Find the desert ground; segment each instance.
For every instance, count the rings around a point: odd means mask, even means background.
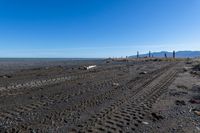
[[[12,61],[0,60],[0,132],[4,133],[90,133],[146,133],[200,133],[200,62],[198,59],[194,60],[184,59],[172,59],[168,60],[156,59],[148,59],[122,60],[104,59],[102,60],[96,60],[68,61],[60,60],[54,61],[50,60],[30,61],[24,61],[16,60]],[[87,70],[85,66],[95,65],[97,67]]]

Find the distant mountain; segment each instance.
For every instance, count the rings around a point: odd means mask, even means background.
[[[179,58],[191,58],[200,57],[200,51],[177,51],[176,53],[176,57]],[[173,53],[171,52],[166,51],[163,51],[159,52],[154,52],[150,54],[154,56],[152,57],[164,57],[166,52],[167,57],[172,57],[173,55]],[[149,53],[145,54],[138,55],[141,57],[146,57],[147,56],[148,58],[149,54]],[[131,56],[130,57],[130,58],[134,58],[137,56],[135,55]]]

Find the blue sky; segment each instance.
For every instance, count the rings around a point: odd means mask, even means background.
[[[134,55],[138,50],[142,53],[148,52],[149,50],[153,51],[174,50],[200,50],[200,0],[0,0],[0,57],[115,57]]]

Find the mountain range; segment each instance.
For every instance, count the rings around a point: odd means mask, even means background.
[[[200,57],[200,51],[177,51],[176,53],[176,57],[179,58],[191,58]],[[153,52],[152,51],[151,56],[153,55],[153,57],[165,57],[165,53],[167,56],[168,57],[172,57],[173,56],[173,52],[163,51],[159,52]],[[139,57],[148,57],[149,55],[149,53],[145,53],[147,54],[143,54],[139,55]],[[132,55],[134,56],[130,56],[128,57],[133,58],[137,57],[137,55]]]

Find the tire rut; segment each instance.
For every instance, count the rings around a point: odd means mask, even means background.
[[[65,129],[72,131],[79,131],[88,132],[95,131],[99,132],[110,131],[125,131],[123,123],[128,122],[124,125],[127,126],[129,120],[129,125],[132,121],[132,118],[130,121],[130,116],[125,113],[131,110],[134,112],[135,110],[135,119],[140,122],[144,115],[140,111],[138,112],[138,108],[131,109],[133,103],[129,101],[137,101],[141,107],[146,107],[148,111],[151,102],[149,103],[145,101],[145,97],[151,94],[154,99],[162,92],[158,85],[162,85],[161,83],[152,85],[153,81],[157,79],[172,67],[171,65],[165,67],[158,70],[152,72],[141,78],[137,79],[129,80],[131,78],[123,77],[116,79],[109,80],[105,80],[101,83],[96,84],[92,87],[86,88],[73,94],[64,95],[64,94],[58,97],[53,97],[33,103],[29,105],[16,107],[15,109],[9,111],[1,112],[0,115],[0,122],[7,120],[7,127],[8,131],[17,131],[19,126],[26,130],[32,127],[38,127],[38,119],[39,121],[39,126],[44,128],[36,130],[39,132],[41,132],[49,130],[53,131],[50,126],[58,127],[55,131]],[[102,92],[93,96],[85,99],[79,102],[73,102],[74,106],[66,106],[60,111],[52,111],[48,114],[46,114],[46,118],[41,121],[37,118],[32,119],[31,117],[27,120],[20,119],[20,115],[24,113],[28,116],[32,114],[38,114],[38,109],[50,110],[52,105],[62,103],[68,104],[67,102],[76,97],[80,97],[82,95],[91,91],[94,93],[96,91],[97,93],[100,89]],[[85,122],[80,121],[80,113],[90,108],[98,106],[102,104],[106,101],[111,99],[115,102],[111,102],[111,104],[98,113],[94,115]],[[145,95],[141,95],[142,101],[139,97],[139,93],[143,91],[146,87],[150,88],[154,91],[151,93],[151,91],[145,91]],[[115,87],[111,85],[115,82],[119,82],[121,86]],[[125,110],[120,111],[121,107],[125,106],[126,105]],[[108,115],[113,114],[112,120]],[[69,125],[70,122],[76,124],[78,125]],[[107,124],[105,125],[101,124],[106,121]],[[116,110],[120,112],[113,113]],[[10,125],[15,128],[9,128]],[[131,100],[134,95],[135,99]],[[124,121],[119,117],[123,117]],[[61,119],[67,117],[69,119]],[[56,120],[52,124],[52,120]],[[51,125],[47,125],[47,123],[51,123]],[[77,128],[70,128],[75,126]],[[104,88],[103,92],[101,88]],[[99,121],[104,119],[105,121]],[[34,120],[36,122],[30,122]],[[122,128],[124,130],[118,130]],[[116,124],[111,124],[116,122]],[[129,104],[125,104],[128,102]],[[170,76],[174,77],[173,75]],[[151,88],[158,88],[154,89]]]
[[[157,97],[159,97],[166,88],[173,80],[177,72],[175,71],[170,71],[172,72],[167,72],[168,74],[156,84],[153,82],[149,84],[139,92],[133,95],[125,105],[115,107],[115,108],[102,112],[98,115],[94,116],[90,123],[86,122],[85,124],[81,125],[79,125],[75,128],[71,129],[72,131],[81,132],[127,132],[131,132],[135,131],[141,122],[145,114],[151,107],[151,106],[155,101]],[[79,130],[76,130],[78,126]]]
[[[118,89],[114,89],[109,91],[108,92],[101,95],[97,95],[92,98],[88,101],[89,100],[86,100],[81,103],[76,105],[72,110],[68,110],[67,113],[63,112],[59,114],[63,114],[61,116],[57,116],[57,118],[56,119],[60,117],[65,117],[63,116],[71,117],[72,115],[72,120],[74,120],[79,119],[80,115],[79,114],[79,112],[84,112],[85,109],[90,107],[99,105],[100,104],[108,98],[114,96],[114,92],[119,92],[120,88],[122,91],[126,90],[130,90],[130,86],[131,87],[136,84],[136,85],[140,83],[142,79],[146,81],[146,82],[142,84],[143,85],[137,88],[139,89],[134,90],[134,93],[138,93],[136,92],[139,91],[140,87],[144,87],[146,86],[161,75],[168,70],[171,66],[167,66],[150,74],[145,78],[139,79],[138,79],[133,82],[128,83],[128,86],[126,85],[118,87]],[[107,108],[106,107],[105,112],[100,112],[101,115],[104,115],[106,111],[109,112],[109,109],[117,108],[123,104],[128,100],[125,95],[120,97],[123,98],[125,97],[125,99],[119,99],[117,100],[118,102],[110,105],[112,106]],[[96,119],[94,115],[93,118],[89,119],[88,121],[90,122]],[[62,126],[66,126],[66,125],[58,124],[59,125],[55,125],[58,126],[60,125],[60,128],[62,128]],[[77,127],[82,127],[82,125],[78,125]],[[70,116],[66,114],[70,114],[71,113],[73,114]],[[73,111],[76,112],[74,115]],[[65,121],[68,121],[69,123],[69,119]],[[76,115],[77,113],[78,115]],[[152,75],[153,74],[155,75]],[[150,78],[151,77],[153,78]],[[74,121],[73,122],[74,124]]]

